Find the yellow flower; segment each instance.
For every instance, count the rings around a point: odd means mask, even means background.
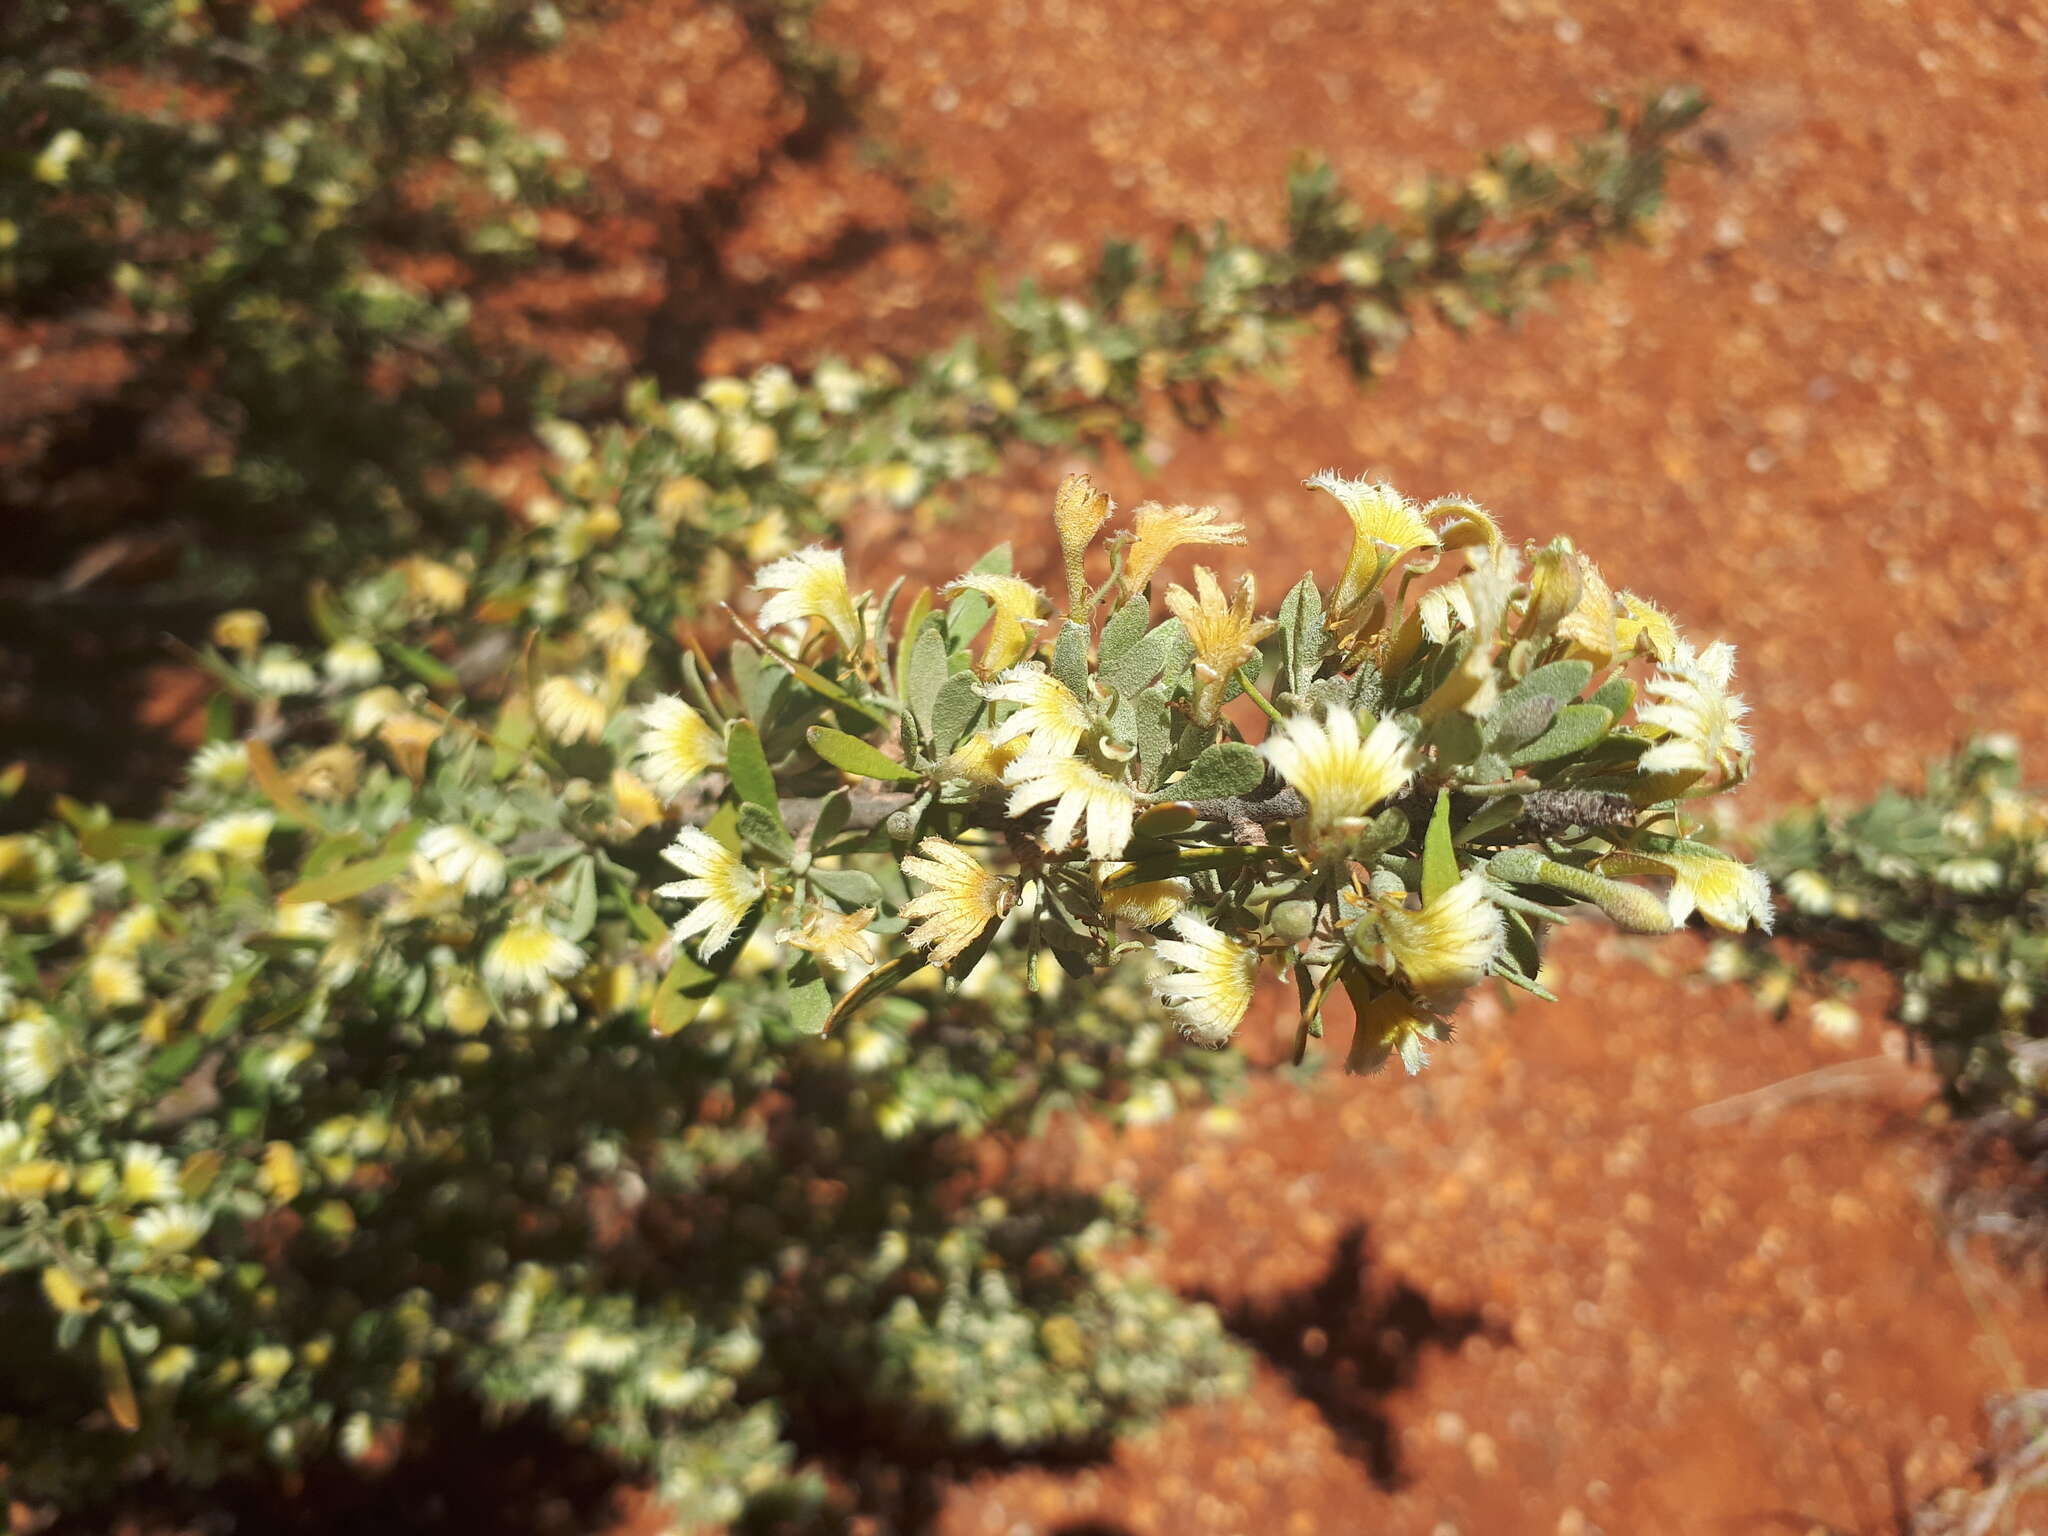
[[[1398,1054],[1407,1072],[1415,1075],[1428,1063],[1428,1043],[1449,1039],[1449,1026],[1398,990],[1388,990],[1357,1005],[1354,1033],[1346,1064],[1347,1073],[1370,1073],[1378,1071],[1392,1055]]]
[[[442,733],[440,726],[407,710],[385,718],[376,728],[377,735],[398,767],[416,784],[422,782],[429,752]]]
[[[1441,540],[1415,505],[1389,485],[1341,477],[1333,471],[1324,471],[1304,482],[1309,487],[1326,491],[1340,501],[1354,527],[1353,541],[1345,568],[1329,605],[1333,616],[1342,617],[1361,605],[1375,592],[1398,556],[1415,549],[1437,547]]]
[[[467,599],[468,581],[463,574],[451,566],[421,557],[415,557],[401,563],[401,568],[410,596],[430,610],[438,612],[452,612],[461,608]]]
[[[1307,713],[1293,716],[1266,738],[1259,749],[1280,776],[1307,801],[1307,813],[1295,823],[1296,844],[1311,857],[1342,856],[1349,841],[1364,827],[1368,814],[1407,785],[1420,759],[1396,723],[1381,719],[1361,741],[1356,718],[1349,710],[1336,709],[1324,720]]]
[[[94,902],[91,886],[82,881],[59,887],[49,898],[44,906],[43,917],[53,934],[64,937],[76,932],[93,912]]]
[[[936,967],[947,966],[980,937],[990,924],[1006,915],[1014,904],[1015,890],[1012,882],[991,872],[968,851],[937,837],[926,837],[919,845],[919,855],[902,859],[901,871],[929,888],[900,907],[900,915],[914,923],[903,935],[910,944],[927,952],[927,960]]]
[[[998,746],[987,732],[976,732],[965,740],[938,765],[937,775],[941,780],[965,782],[979,789],[990,790],[1002,788],[1007,770],[1025,751],[1029,744],[1028,737],[1020,736]]]
[[[360,783],[362,759],[355,750],[342,743],[331,743],[309,753],[296,764],[288,778],[292,787],[306,798],[324,801],[342,800],[353,794]]]
[[[1108,495],[1097,490],[1086,474],[1073,474],[1063,481],[1056,495],[1053,516],[1064,559],[1069,591],[1069,612],[1079,610],[1086,596],[1085,557],[1088,548],[1115,507]]]
[[[994,729],[990,741],[998,747],[1027,737],[1032,752],[1053,756],[1074,754],[1083,736],[1095,727],[1095,719],[1086,704],[1040,666],[1027,664],[1007,669],[996,682],[980,687],[984,698],[1020,706]]]
[[[39,1094],[53,1082],[65,1066],[68,1052],[63,1032],[53,1019],[39,1010],[28,1017],[20,1017],[0,1038],[0,1078],[14,1094],[26,1098]]]
[[[1747,731],[1740,723],[1748,708],[1740,697],[1729,692],[1735,657],[1734,646],[1718,641],[1695,655],[1690,645],[1680,640],[1671,661],[1651,677],[1644,690],[1658,701],[1637,709],[1638,723],[1666,733],[1638,762],[1643,773],[1732,771],[1751,744]]]
[[[779,509],[770,509],[765,515],[758,517],[746,531],[743,541],[743,552],[747,562],[757,567],[790,554],[794,546],[786,515]]]
[[[643,781],[623,767],[613,769],[609,783],[620,818],[635,833],[664,820],[664,804]]]
[[[212,639],[220,648],[237,652],[246,658],[252,656],[269,632],[267,617],[257,610],[239,609],[224,613],[217,617],[212,627]]]
[[[1198,596],[1177,585],[1169,586],[1165,604],[1181,622],[1195,651],[1195,674],[1199,684],[1195,705],[1198,722],[1213,722],[1229,684],[1240,667],[1258,655],[1257,645],[1277,628],[1276,620],[1255,617],[1255,583],[1251,574],[1241,576],[1231,600],[1227,602],[1215,575],[1205,567],[1196,567],[1195,576]]]
[[[1221,521],[1222,513],[1217,507],[1168,506],[1148,501],[1134,510],[1132,524],[1135,537],[1126,556],[1122,579],[1125,597],[1143,590],[1167,555],[1180,546],[1192,544],[1240,546],[1246,542],[1242,523]]]
[[[490,1020],[491,1013],[488,999],[481,989],[465,981],[446,988],[441,995],[443,1016],[449,1028],[459,1035],[472,1035],[481,1032]]]
[[[1227,1043],[1249,1008],[1255,992],[1258,952],[1229,938],[1199,918],[1183,913],[1172,919],[1176,938],[1158,940],[1154,949],[1173,969],[1153,980],[1152,988],[1186,1039],[1214,1050]]]
[[[1032,638],[1027,631],[1043,622],[1038,617],[1044,598],[1037,588],[1019,578],[987,573],[968,573],[946,586],[945,592],[973,591],[988,599],[995,608],[988,638],[976,669],[983,678],[994,677],[1018,663],[1031,650]]]
[[[123,1149],[120,1168],[120,1189],[122,1198],[131,1204],[144,1205],[166,1203],[179,1193],[176,1164],[159,1146],[143,1143],[131,1143]]]
[[[558,675],[545,680],[536,692],[534,700],[535,714],[543,728],[558,741],[567,744],[600,739],[608,722],[609,713],[604,702],[584,680]]]
[[[1682,839],[1650,837],[1640,847],[1615,851],[1599,860],[1602,873],[1665,875],[1673,880],[1667,906],[1673,926],[1683,925],[1696,910],[1713,926],[1732,932],[1744,932],[1752,925],[1768,933],[1773,926],[1774,914],[1769,883],[1761,872],[1705,845]],[[1832,905],[1825,883],[1816,877],[1794,886],[1802,870],[1787,882],[1787,890],[1801,910],[1828,912]]]
[[[636,759],[654,791],[667,800],[673,800],[700,776],[723,761],[723,740],[693,707],[674,695],[659,695],[644,708],[641,718],[642,729],[636,747]]]
[[[160,931],[161,923],[156,908],[139,905],[127,910],[117,917],[101,937],[98,947],[100,953],[134,953],[142,946],[154,940]]]
[[[1520,633],[1525,635],[1548,636],[1557,632],[1559,625],[1580,606],[1584,590],[1582,560],[1568,538],[1560,537],[1532,556],[1527,605]]]
[[[1505,553],[1505,540],[1495,519],[1477,504],[1461,497],[1440,497],[1421,509],[1422,517],[1432,522],[1441,548],[1447,551],[1482,545],[1497,559]]]
[[[1108,919],[1140,928],[1161,927],[1178,915],[1191,899],[1191,885],[1186,879],[1175,877],[1112,888],[1106,883],[1130,867],[1121,863],[1098,867],[1098,888],[1102,911]]]
[[[238,740],[208,742],[194,754],[187,773],[194,783],[224,788],[236,788],[246,781],[249,767],[245,744]]]
[[[1672,661],[1681,642],[1675,622],[1656,605],[1627,592],[1618,594],[1623,613],[1616,618],[1617,646],[1623,652],[1643,651],[1661,663]]]
[[[840,971],[854,964],[871,965],[875,957],[873,936],[866,931],[876,914],[876,908],[868,907],[849,913],[833,913],[820,906],[814,906],[805,914],[800,928],[783,930],[778,936],[780,941],[813,954],[822,966]]]
[[[671,928],[675,941],[679,943],[702,934],[697,954],[707,962],[727,946],[742,922],[767,889],[764,875],[748,869],[739,855],[696,827],[680,828],[674,841],[662,855],[688,878],[656,887],[656,896],[695,902],[693,908]]]
[[[279,1206],[288,1205],[297,1199],[303,1188],[303,1167],[296,1151],[289,1141],[275,1140],[266,1145],[260,1164],[259,1181]]]
[[[1619,638],[1614,596],[1593,562],[1581,555],[1579,559],[1581,594],[1577,606],[1556,623],[1557,637],[1570,641],[1567,657],[1591,662],[1597,672],[1607,667],[1621,648]]]
[[[859,649],[862,637],[860,620],[849,587],[841,554],[815,545],[764,566],[756,576],[756,589],[774,594],[762,605],[758,620],[764,629],[816,619],[828,625],[845,653],[851,655]]]
[[[1477,873],[1467,873],[1450,889],[1416,912],[1396,905],[1382,905],[1378,921],[1387,948],[1395,964],[1417,992],[1427,995],[1459,991],[1480,979],[1505,941],[1503,912],[1488,898],[1485,879]]]
[[[1108,777],[1084,757],[1050,756],[1033,752],[1018,758],[1005,775],[1013,791],[1007,804],[1008,814],[1014,818],[1048,803],[1053,809],[1040,841],[1053,852],[1065,850],[1085,821],[1085,841],[1089,855],[1097,859],[1114,859],[1123,853],[1131,838],[1136,806],[1135,792],[1125,780]]]
[[[86,967],[87,990],[95,1008],[106,1011],[130,1007],[140,1003],[144,996],[142,978],[133,960],[126,955],[113,953],[101,953],[93,957]]]
[[[261,858],[275,824],[275,815],[265,811],[249,811],[221,816],[201,825],[193,839],[193,846],[242,862],[253,862]]]
[[[551,981],[572,975],[583,967],[586,957],[577,945],[548,928],[535,917],[521,917],[507,926],[486,954],[482,964],[483,976],[503,994],[513,997],[538,994],[546,990]]]

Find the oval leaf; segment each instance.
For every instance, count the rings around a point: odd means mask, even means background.
[[[808,728],[807,738],[814,751],[823,759],[845,772],[861,777],[892,782],[915,782],[921,777],[917,772],[888,757],[870,743],[837,729],[821,725]]]

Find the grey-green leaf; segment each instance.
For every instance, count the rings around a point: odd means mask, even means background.
[[[1265,763],[1255,748],[1243,743],[1219,742],[1208,747],[1193,763],[1186,774],[1167,787],[1176,800],[1197,801],[1245,795],[1256,789],[1264,776]]]
[[[970,671],[952,673],[939,689],[932,707],[929,731],[930,752],[935,760],[953,751],[973,727],[983,708],[983,700]]]
[[[1088,664],[1089,634],[1086,627],[1070,619],[1063,624],[1056,642],[1051,667],[1052,675],[1079,699],[1088,698]]]
[[[1570,704],[1559,711],[1556,720],[1542,736],[1510,755],[1509,764],[1516,767],[1562,758],[1589,747],[1606,733],[1614,718],[1607,709],[1595,704]]]
[[[1121,657],[1145,635],[1150,619],[1150,603],[1143,594],[1137,594],[1119,606],[1104,625],[1099,648],[1099,663],[1105,669]]]
[[[1326,652],[1328,640],[1323,602],[1314,577],[1306,574],[1284,598],[1278,612],[1279,634],[1282,653],[1282,688],[1299,694],[1308,687]]]
[[[862,777],[890,782],[916,782],[922,775],[889,757],[873,745],[848,733],[826,726],[811,726],[806,733],[807,739],[818,756],[845,772]]]

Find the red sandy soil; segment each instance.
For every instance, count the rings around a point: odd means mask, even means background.
[[[1742,804],[1753,820],[1811,794],[1861,795],[1981,726],[2042,746],[2048,702],[2040,369],[2048,294],[2047,9],[2014,3],[1505,0],[1432,6],[1041,0],[848,0],[825,7],[825,34],[866,62],[872,101],[986,245],[910,236],[911,202],[839,139],[788,153],[795,118],[737,22],[686,0],[620,0],[621,17],[518,69],[509,90],[530,122],[559,130],[621,210],[599,225],[561,231],[610,257],[574,282],[538,279],[491,310],[507,332],[612,361],[666,351],[719,369],[929,343],[971,313],[979,279],[1052,268],[1111,233],[1144,236],[1219,217],[1274,236],[1290,155],[1320,150],[1369,202],[1508,140],[1548,150],[1591,124],[1594,93],[1686,79],[1717,101],[1652,246],[1617,254],[1516,329],[1464,341],[1428,326],[1366,394],[1311,346],[1294,378],[1239,389],[1226,427],[1204,439],[1162,430],[1153,477],[1113,458],[1097,474],[1125,505],[1152,495],[1222,504],[1247,519],[1269,602],[1309,562],[1330,578],[1342,522],[1298,480],[1325,465],[1482,500],[1520,537],[1568,532],[1617,583],[1663,599],[1694,634],[1737,643],[1762,765]],[[1899,1509],[1971,1471],[1986,1393],[2048,1379],[2048,1317],[2037,1286],[1951,1253],[1928,1209],[1941,1150],[1919,1119],[1923,1081],[1882,1064],[1803,1104],[1696,1119],[1693,1111],[1828,1065],[1882,1054],[1873,995],[1862,1040],[1833,1044],[1762,1018],[1740,993],[1685,981],[1703,950],[1691,939],[1645,949],[1576,929],[1556,948],[1562,1004],[1479,1005],[1424,1077],[1263,1083],[1232,1113],[1120,1138],[1084,1125],[1049,1158],[1065,1175],[1146,1189],[1157,1233],[1140,1257],[1181,1290],[1213,1297],[1261,1352],[1256,1389],[1241,1402],[1179,1411],[1095,1469],[975,1473],[947,1493],[935,1527],[949,1536],[1044,1532],[1700,1533],[1899,1530]],[[966,528],[879,520],[853,530],[856,568],[944,576],[998,535],[1047,572],[1046,494],[1069,463],[1021,458]]]
[[[1515,330],[1465,342],[1428,327],[1366,395],[1314,349],[1293,380],[1239,390],[1226,428],[1207,438],[1162,434],[1155,478],[1116,460],[1098,471],[1119,498],[1216,501],[1252,524],[1250,560],[1274,596],[1308,561],[1328,576],[1341,525],[1297,480],[1325,464],[1388,477],[1414,494],[1471,493],[1521,535],[1569,533],[1617,582],[1667,600],[1694,634],[1737,642],[1763,766],[1743,802],[1753,818],[1812,793],[1862,794],[1981,726],[2040,743],[2048,699],[2039,373],[2044,304],[2043,14],[2020,6],[1741,4],[1119,4],[1104,0],[869,0],[825,9],[825,33],[863,59],[892,133],[994,238],[984,260],[1000,276],[1058,264],[1068,248],[1220,217],[1274,235],[1289,156],[1318,149],[1369,199],[1514,139],[1546,150],[1589,125],[1595,92],[1689,79],[1718,103],[1651,248],[1623,253]],[[1864,1039],[1835,1045],[1762,1019],[1741,994],[1684,982],[1700,947],[1665,944],[1649,969],[1614,939],[1576,931],[1557,947],[1563,1004],[1479,1008],[1424,1077],[1262,1084],[1236,1113],[1141,1135],[1080,1130],[1074,1172],[1146,1188],[1158,1234],[1142,1257],[1181,1290],[1215,1297],[1263,1355],[1248,1399],[1177,1413],[1094,1470],[979,1473],[944,1500],[940,1532],[1562,1532],[1890,1531],[1913,1500],[1971,1471],[1985,1394],[2042,1377],[2048,1325],[2035,1287],[1952,1258],[1927,1207],[1940,1152],[1915,1118],[1924,1085],[1882,1065],[1816,1101],[1698,1123],[1695,1108],[1879,1050],[1874,997]],[[588,155],[609,144],[619,184],[683,211],[707,188],[753,180],[715,249],[725,272],[671,268],[665,303],[714,311],[720,283],[791,277],[704,352],[714,369],[921,341],[965,310],[982,270],[939,242],[897,241],[840,268],[829,258],[851,230],[901,227],[901,197],[847,157],[776,166],[707,108],[766,100],[730,22],[653,4],[521,73],[514,96]],[[944,575],[997,524],[1046,572],[1045,493],[1068,464],[1022,460],[971,527],[856,529],[856,567]]]

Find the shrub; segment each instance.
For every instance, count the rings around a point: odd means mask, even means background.
[[[485,355],[470,333],[466,296],[434,297],[394,275],[393,253],[420,249],[459,253],[485,273],[532,250],[540,206],[575,184],[540,142],[518,131],[470,77],[483,57],[556,38],[564,23],[552,0],[464,0],[423,13],[410,6],[202,6],[158,0],[59,0],[8,9],[0,24],[0,301],[17,317],[66,319],[122,342],[127,377],[70,430],[99,475],[146,456],[152,422],[175,410],[195,419],[194,475],[166,495],[162,465],[148,469],[155,516],[190,515],[203,521],[212,595],[259,580],[284,556],[348,562],[484,508],[447,479],[458,441],[489,423],[479,401],[494,396],[513,422],[541,379],[529,362]],[[17,470],[12,497],[30,501],[53,490]]]
[[[1539,934],[1580,901],[1639,931],[1664,931],[1694,908],[1738,929],[1769,910],[1759,878],[1687,833],[1686,805],[1741,780],[1748,758],[1722,646],[1696,652],[1655,607],[1620,596],[1563,540],[1520,562],[1484,511],[1321,475],[1356,530],[1345,576],[1327,593],[1305,578],[1270,619],[1204,571],[1155,624],[1149,578],[1168,548],[1241,541],[1213,510],[1145,505],[1089,571],[1110,503],[1077,476],[1056,515],[1072,578],[1058,617],[995,558],[939,594],[855,595],[836,553],[806,549],[760,573],[767,600],[718,678],[615,607],[443,703],[357,640],[315,657],[266,643],[259,615],[224,616],[222,666],[254,702],[194,759],[191,781],[150,824],[67,806],[62,824],[0,843],[8,1022],[0,1042],[0,1187],[11,1206],[0,1311],[32,1363],[8,1384],[0,1451],[21,1494],[75,1498],[120,1469],[161,1467],[186,1480],[327,1452],[363,1457],[440,1392],[537,1410],[654,1473],[682,1519],[721,1519],[792,1488],[779,1425],[836,1402],[880,1432],[1022,1449],[1077,1442],[1241,1376],[1216,1320],[1104,1257],[1131,1212],[1115,1199],[1004,1199],[949,1155],[958,1135],[1018,1126],[1064,1102],[1150,1119],[1217,1084],[1216,1055],[1171,1049],[1171,1025],[1208,1046],[1229,1038],[1265,966],[1295,978],[1305,1047],[1338,986],[1358,1011],[1349,1064],[1420,1063],[1463,989],[1486,975],[1541,993]],[[415,562],[399,602],[445,608],[454,573]],[[1136,952],[1167,962],[1149,981],[1075,990]],[[1415,583],[1447,557],[1463,571],[1423,591]]]
[[[1783,1008],[1801,975],[1823,992],[1842,983],[1845,963],[1877,962],[1898,980],[1894,1015],[1928,1051],[1950,1104],[1961,1114],[2024,1126],[2041,1118],[2043,998],[2048,992],[2048,814],[2038,793],[2024,787],[2018,745],[2009,737],[1987,735],[1930,766],[1919,794],[1889,788],[1850,812],[1805,806],[1777,821],[1758,842],[1758,859],[1785,896],[1782,934],[1803,944],[1796,963],[1763,948],[1717,957],[1727,969],[1746,971],[1769,1004]]]

